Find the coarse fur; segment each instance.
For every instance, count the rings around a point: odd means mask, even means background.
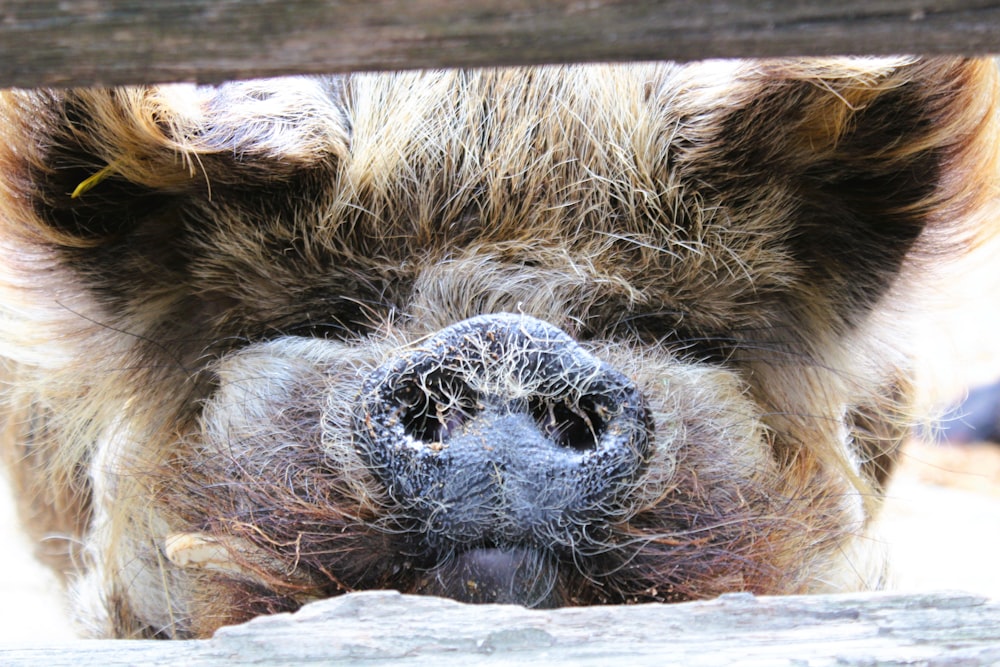
[[[545,592],[565,605],[686,600],[732,591],[791,593],[877,586],[883,569],[865,532],[911,413],[909,339],[929,266],[960,255],[984,237],[994,197],[997,73],[989,60],[892,58],[592,66],[381,74],[105,90],[11,91],[0,97],[0,346],[4,451],[27,527],[70,587],[76,619],[90,636],[205,637],[217,627],[355,589],[439,592],[450,554],[432,551],[361,458],[352,429],[362,382],[374,369],[450,325],[486,313],[526,314],[557,327],[637,384],[650,412],[652,449],[640,480],[619,492],[629,500],[595,540],[531,554],[558,563]],[[498,365],[493,381],[514,382]]]

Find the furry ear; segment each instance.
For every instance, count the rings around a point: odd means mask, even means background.
[[[808,461],[805,451],[852,476],[853,461],[863,461],[856,487],[863,490],[883,480],[899,443],[908,433],[910,341],[926,296],[922,290],[944,262],[964,255],[975,241],[997,232],[989,220],[996,205],[998,73],[995,61],[957,58],[899,58],[697,63],[684,68],[682,92],[669,101],[681,110],[675,162],[725,214],[727,223],[746,229],[747,234],[778,234],[790,268],[777,322],[745,333],[750,344],[732,357],[751,368],[757,402],[771,409],[766,421],[776,435],[775,449],[789,460]],[[761,346],[793,351],[779,362],[758,357]],[[852,446],[838,453],[817,443],[842,441]],[[799,416],[830,414],[828,422]]]
[[[272,188],[321,163],[333,163],[346,149],[348,141],[338,78],[327,80],[302,78],[277,81],[238,82],[217,87],[174,86],[4,93],[0,102],[3,149],[0,153],[0,169],[8,176],[6,201],[26,208],[5,214],[6,223],[34,224],[33,231],[46,241],[68,246],[90,246],[134,231],[144,221],[158,218],[190,196],[212,197],[214,190]]]
[[[742,66],[718,97],[729,104],[714,109],[718,122],[698,124],[712,133],[698,135],[684,157],[704,182],[733,202],[761,202],[762,193],[777,193],[769,209],[785,208],[792,253],[810,272],[811,284],[834,300],[844,318],[865,312],[884,295],[908,258],[969,240],[962,225],[993,196],[997,167],[997,66],[992,60],[949,59],[770,61]]]

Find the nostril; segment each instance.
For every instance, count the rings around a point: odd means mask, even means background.
[[[416,441],[427,444],[442,443],[476,415],[481,408],[476,393],[465,383],[452,374],[442,371],[402,379],[387,398],[396,405],[404,432]]]
[[[561,447],[579,451],[592,450],[596,448],[605,430],[606,424],[606,410],[600,407],[593,397],[585,396],[575,400],[567,398],[533,397],[528,401],[529,411],[543,433],[553,442]]]

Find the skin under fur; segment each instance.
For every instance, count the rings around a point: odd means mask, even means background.
[[[6,92],[0,98],[0,351],[4,452],[28,529],[39,541],[41,555],[65,576],[80,626],[90,636],[204,637],[220,626],[353,589],[447,593],[455,554],[434,548],[358,452],[359,397],[366,377],[438,332],[471,317],[511,312],[547,322],[636,385],[648,411],[650,443],[637,478],[617,482],[620,505],[583,539],[528,548],[520,577],[531,586],[546,572],[544,596],[557,605],[687,600],[732,591],[793,593],[877,586],[883,570],[865,533],[910,414],[908,338],[930,264],[961,255],[985,236],[995,177],[997,72],[989,60],[896,58],[564,67],[390,74],[105,90]],[[490,381],[516,393],[516,373],[491,365]]]

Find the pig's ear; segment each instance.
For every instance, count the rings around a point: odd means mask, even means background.
[[[281,187],[307,171],[334,165],[348,143],[340,80],[303,78],[234,83],[218,87],[175,86],[61,91],[7,92],[0,99],[0,169],[5,174],[4,222],[59,245],[91,246],[138,231],[147,220],[161,220],[191,197],[206,199],[230,189],[252,192]]]
[[[766,210],[782,210],[780,223],[788,226],[789,251],[808,272],[812,286],[831,297],[844,314],[866,312],[887,291],[908,259],[929,248],[941,249],[967,232],[962,226],[995,193],[997,138],[997,66],[992,60],[944,58],[936,59],[773,61],[741,66],[737,74],[725,82],[710,124],[686,157],[703,181],[737,201],[759,202],[770,193],[776,202]]]

